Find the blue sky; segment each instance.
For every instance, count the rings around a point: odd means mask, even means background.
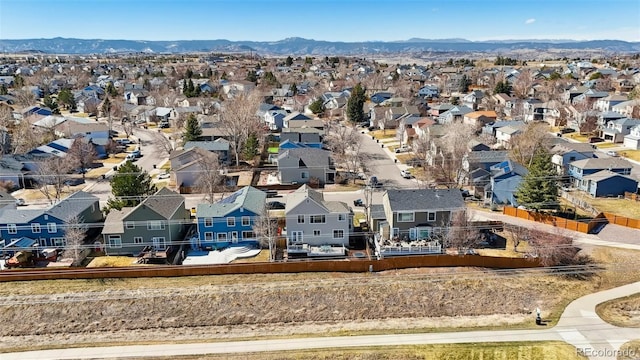
[[[215,39],[273,41],[291,37],[298,37],[334,41],[405,40],[414,37],[434,39],[461,38],[473,40],[536,39],[616,39],[640,42],[640,1],[634,0],[367,0],[174,0],[0,0],[0,39],[48,38],[58,37],[146,40],[192,40]]]

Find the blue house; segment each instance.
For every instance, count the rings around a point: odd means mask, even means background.
[[[259,241],[254,233],[253,228],[257,217],[262,216],[265,208],[266,193],[253,187],[248,186],[213,204],[199,204],[196,208],[198,241],[200,247],[205,248],[219,249],[238,244],[259,246]]]
[[[379,104],[391,98],[392,98],[393,94],[389,92],[380,92],[373,94],[370,98],[371,101],[376,104]]]
[[[100,209],[98,198],[88,193],[80,191],[75,193],[47,209],[30,209],[26,210],[6,208],[0,209],[0,245],[10,243],[24,237],[37,240],[40,246],[64,247],[66,243],[65,232],[67,222],[76,217],[79,222],[87,224],[94,224],[103,221],[103,215]]]
[[[508,160],[490,167],[491,177],[490,181],[485,187],[485,201],[489,199],[492,204],[508,204],[514,206],[518,206],[517,200],[514,196],[524,177],[529,171],[521,165]]]
[[[622,175],[631,175],[632,164],[628,161],[620,158],[591,158],[589,159],[578,160],[570,163],[568,172],[572,185],[580,190],[585,191],[589,191],[589,181],[585,177],[599,172],[603,170],[607,170]]]
[[[619,174],[608,170],[603,170],[584,177],[584,181],[587,181],[586,190],[592,197],[600,197],[624,195],[625,192],[637,193],[638,189],[638,181],[628,176]]]

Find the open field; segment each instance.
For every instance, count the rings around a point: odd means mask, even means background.
[[[594,198],[583,192],[576,191],[571,193],[572,195],[585,201],[597,209],[597,210],[631,218],[640,219],[640,201],[636,201],[627,199],[609,198]]]
[[[428,268],[357,274],[333,273],[266,274],[134,279],[71,280],[0,283],[0,291],[5,295],[0,320],[4,323],[12,322],[12,326],[0,327],[0,347],[6,351],[24,346],[72,346],[82,343],[126,342],[132,339],[142,342],[154,342],[170,337],[176,341],[304,336],[308,334],[369,334],[435,331],[475,328],[531,328],[535,326],[531,314],[532,309],[543,304],[543,317],[553,325],[566,305],[573,299],[592,292],[640,280],[640,270],[637,265],[638,252],[613,249],[596,249],[591,252],[595,260],[602,263],[602,271],[585,279],[538,270],[516,272],[469,268]],[[63,314],[65,320],[53,321]]]
[[[600,304],[596,307],[596,311],[603,320],[613,325],[621,327],[635,327],[640,328],[640,294],[635,294],[635,295],[613,300]]]
[[[324,360],[389,360],[393,359],[438,360],[442,359],[453,360],[461,360],[474,359],[491,360],[514,359],[565,360],[586,359],[586,357],[579,356],[573,346],[566,343],[559,342],[523,343],[490,343],[423,345],[339,349],[298,351],[270,353],[234,354],[176,357],[177,359],[184,360],[206,359],[211,360],[225,359],[230,360],[271,360],[280,359],[284,360],[293,359]]]

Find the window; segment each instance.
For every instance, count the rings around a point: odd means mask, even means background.
[[[301,179],[307,179],[308,177],[308,172],[304,171],[302,172],[301,173]]]
[[[40,233],[41,231],[41,227],[39,223],[32,223],[31,226],[32,233]]]
[[[310,223],[314,224],[321,224],[325,223],[326,220],[325,215],[314,215],[310,216]]]
[[[108,240],[108,247],[111,248],[122,248],[122,244],[121,237],[118,235],[109,235]]]
[[[207,227],[212,227],[213,225],[213,219],[211,218],[205,218],[204,221],[204,226]]]
[[[139,244],[137,245],[143,244],[143,237],[134,237],[133,240],[134,240],[134,244]]]
[[[242,231],[242,238],[245,239],[255,239],[256,237],[254,232],[252,231]]]
[[[435,221],[436,219],[436,213],[434,212],[428,212],[427,215],[427,220],[430,221]]]
[[[217,240],[218,242],[222,242],[227,241],[227,234],[225,233],[217,233]]]
[[[313,236],[320,236],[321,233],[320,230],[313,230]]]
[[[300,224],[305,223],[305,216],[303,215],[298,215],[297,222]]]
[[[397,215],[398,222],[414,222],[415,217],[413,212],[398,212]]]
[[[57,231],[57,227],[56,223],[48,223],[47,225],[48,233],[56,233]]]
[[[126,224],[125,225],[126,229],[134,229],[135,227],[135,226],[134,222],[128,221],[124,223]]]
[[[16,224],[7,224],[7,230],[9,234],[16,234],[17,232],[17,228]]]
[[[39,241],[39,245],[45,247],[43,246],[47,246],[47,239],[45,238],[40,238]]]
[[[242,226],[250,226],[251,222],[251,221],[250,217],[246,216],[243,216],[241,220],[242,222]]]
[[[165,228],[164,222],[162,221],[155,220],[151,221],[147,221],[147,229],[150,230],[164,230]]]
[[[344,230],[333,230],[333,238],[336,239],[340,239],[344,238]]]
[[[230,227],[234,227],[235,225],[235,218],[233,217],[228,217],[227,220],[227,226]]]
[[[213,232],[205,232],[204,235],[204,240],[207,241],[212,241],[213,239]]]
[[[338,221],[345,221],[346,219],[346,215],[344,214],[338,214]]]
[[[53,246],[58,247],[62,247],[66,246],[66,239],[64,238],[58,237],[60,238],[51,238]]]
[[[399,228],[393,228],[392,234],[394,238],[395,237],[399,236],[400,232]]]

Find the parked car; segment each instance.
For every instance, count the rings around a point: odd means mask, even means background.
[[[364,206],[363,200],[361,199],[356,199],[356,201],[355,199],[353,203],[354,205],[355,206],[360,207]]]
[[[407,152],[411,150],[411,147],[408,145],[403,145],[396,149],[395,148],[395,153],[402,153]]]
[[[69,186],[76,186],[85,183],[85,180],[81,178],[71,178],[73,179],[68,179],[64,181],[64,185]]]
[[[284,203],[276,201],[266,202],[266,208],[269,210],[284,210],[286,206]]]
[[[610,151],[606,151],[606,154],[612,157],[618,157],[619,155],[616,151],[608,150]]]
[[[269,198],[277,197],[278,196],[278,192],[275,190],[267,190],[266,193],[266,197]]]
[[[560,133],[563,134],[572,133],[576,132],[576,130],[572,128],[564,128],[560,130]]]
[[[170,177],[170,173],[166,172],[161,174],[158,176],[158,179],[169,179]]]
[[[137,157],[132,153],[128,153],[125,158],[126,160],[130,161],[134,162],[133,161],[137,160]]]
[[[415,157],[408,160],[407,159],[406,165],[414,167],[422,167],[423,163],[423,161],[419,158]]]
[[[127,138],[123,138],[125,139],[116,139],[116,142],[121,145],[126,145],[133,144],[134,142]]]
[[[589,143],[597,143],[602,142],[605,140],[599,137],[591,137],[587,140],[589,140]]]
[[[401,171],[401,176],[406,179],[410,179],[414,177],[413,176],[410,171],[411,170],[407,169]]]
[[[159,129],[160,128],[168,128],[170,127],[170,123],[168,122],[163,121],[158,124]]]
[[[22,198],[18,198],[15,200],[16,206],[25,206],[26,204],[25,200]]]

